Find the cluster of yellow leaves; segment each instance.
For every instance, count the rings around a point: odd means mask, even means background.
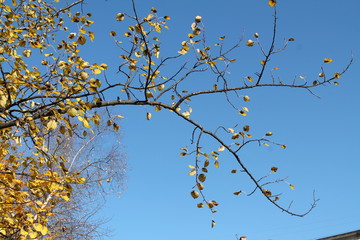
[[[56,166],[57,159],[50,163],[43,157],[38,156],[37,158],[28,156],[24,157],[7,154],[6,144],[1,146],[1,154],[2,160],[0,164],[0,181],[2,184],[0,191],[0,233],[4,236],[11,236],[20,232],[20,239],[34,239],[38,236],[44,236],[48,234],[49,230],[46,225],[50,217],[53,215],[52,210],[54,207],[53,201],[57,201],[61,199],[68,201],[72,190],[70,183],[76,182],[79,183],[85,180],[83,178],[79,178],[75,175],[68,175],[65,177],[60,174],[61,171],[65,172],[66,168],[64,164],[60,164],[64,169],[59,168],[57,172],[47,167],[48,163]],[[30,170],[25,171],[26,167]]]
[[[160,75],[160,71],[158,69],[158,62],[160,58],[160,39],[157,37],[163,30],[168,28],[167,24],[167,20],[171,20],[169,16],[159,17],[155,8],[151,8],[149,14],[144,18],[140,19],[133,25],[128,26],[128,31],[124,33],[124,36],[128,38],[132,46],[131,54],[124,54],[120,56],[124,61],[124,65],[132,72],[129,74],[136,74],[141,71],[143,83],[146,87],[145,98],[155,98],[155,91],[163,91],[165,87],[166,78]],[[116,20],[121,22],[125,20],[125,14],[119,12],[116,16]],[[118,44],[123,43],[116,39],[117,33],[111,30],[110,35],[114,37],[114,41]],[[162,109],[159,107],[155,108],[156,112]],[[147,119],[151,119],[151,115],[147,114]]]
[[[197,162],[196,166],[188,165],[190,169],[188,176],[195,176],[196,180],[196,185],[193,187],[197,189],[190,192],[191,197],[195,199],[199,198],[201,195],[202,202],[197,203],[197,208],[202,208],[206,205],[210,210],[213,214],[218,211],[214,208],[220,204],[214,200],[206,201],[202,192],[205,188],[204,183],[207,178],[208,169],[212,160],[214,165],[216,169],[220,167],[219,158],[220,152],[225,151],[225,146],[221,146],[215,151],[211,151],[210,153],[206,153],[202,152],[200,148],[193,152],[188,152],[188,149],[185,147],[181,148],[182,152],[180,154],[181,158],[183,156],[195,154],[196,156]],[[204,158],[202,165],[200,161],[200,157]]]
[[[91,128],[91,124],[98,125],[101,120],[100,116],[92,111],[92,106],[100,101],[97,97],[93,97],[103,83],[95,77],[107,69],[107,64],[89,63],[80,56],[79,46],[87,43],[87,39],[94,40],[95,34],[87,29],[94,23],[90,20],[91,14],[82,15],[79,11],[74,13],[69,9],[59,10],[48,1],[42,0],[14,1],[0,1],[0,71],[0,125],[7,123],[13,123],[8,127],[0,127],[0,180],[1,184],[0,193],[0,236],[4,237],[18,235],[18,239],[34,239],[47,236],[52,230],[47,227],[48,222],[53,214],[52,210],[58,202],[71,200],[72,184],[83,184],[85,180],[79,173],[70,172],[68,168],[69,164],[65,158],[48,153],[45,144],[47,135],[54,131],[67,136],[72,136],[79,122],[86,128]],[[74,22],[73,31],[63,37],[55,36],[59,31],[63,32],[70,31],[64,24]],[[85,94],[90,95],[87,99],[79,97]],[[118,124],[112,123],[114,129],[118,129]]]

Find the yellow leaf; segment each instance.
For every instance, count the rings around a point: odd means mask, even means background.
[[[232,133],[236,132],[235,131],[234,129],[230,128],[227,129]]]
[[[334,72],[334,78],[339,79],[341,75],[341,74],[336,72],[335,74]],[[336,85],[337,85],[337,84],[336,83]]]
[[[101,70],[97,68],[96,69],[92,69],[93,74],[97,74],[96,75],[101,73]]]
[[[224,151],[225,149],[225,145],[224,147],[223,145],[219,147],[218,150],[219,151]]]
[[[238,170],[235,169],[231,170],[231,173],[236,173],[237,171]]]
[[[89,31],[89,37],[91,41],[93,41],[95,37],[94,32]]]
[[[165,88],[165,84],[161,84],[160,85],[159,84],[157,88],[160,92],[161,91]]]
[[[74,108],[69,108],[67,112],[70,117],[75,117],[77,114],[77,110]]]
[[[36,232],[31,231],[30,233],[29,231],[29,236],[31,239],[35,239],[38,235],[38,233]]]
[[[47,124],[47,128],[49,131],[53,130],[57,128],[57,122],[54,120],[50,120]]]
[[[253,80],[253,78],[249,76],[247,76],[247,78],[251,83]]]
[[[153,98],[153,93],[149,91],[147,92],[146,93],[147,98]]]
[[[190,176],[192,176],[196,174],[196,169],[194,168],[195,169],[191,169],[188,174]]]
[[[21,235],[25,236],[29,234],[28,232],[23,229],[25,228],[21,228],[20,233]],[[0,232],[2,234],[5,236],[6,234],[6,230],[5,229],[1,229]]]
[[[183,116],[187,118],[191,117],[190,116],[190,112],[188,111],[186,111],[182,113],[182,117]]]
[[[119,129],[119,125],[115,123],[113,123],[113,129],[116,131],[120,130]]]
[[[49,229],[45,226],[39,223],[34,223],[33,226],[36,231],[40,232],[43,236],[47,234],[48,230]]]
[[[83,183],[87,180],[83,177],[81,178],[76,179],[76,182],[81,184],[82,183]]]
[[[295,41],[295,39],[293,38],[289,38],[288,41]]]
[[[284,149],[286,149],[287,146],[285,145],[280,146]]]
[[[212,219],[211,227],[213,228],[215,225],[215,221],[213,220]]]
[[[83,71],[80,73],[80,78],[84,81],[88,79],[89,75],[87,72]]]
[[[249,112],[248,108],[247,107],[243,107],[241,108],[247,112]]]
[[[204,182],[206,179],[206,175],[205,174],[201,174],[198,176],[198,180],[202,182]]]
[[[11,10],[10,6],[6,5],[5,4],[5,8],[6,12],[11,12]]]
[[[77,40],[78,43],[82,45],[84,45],[86,43],[86,39],[84,35],[81,34],[81,36],[80,34]]]
[[[254,47],[254,41],[250,39],[246,42],[246,46],[252,47],[253,45]]]
[[[239,114],[243,115],[244,116],[248,115],[247,114],[245,111],[241,110],[240,112],[239,110]]]
[[[268,2],[269,6],[273,7],[277,4],[276,0],[269,0]]]
[[[272,132],[268,132],[264,135],[268,136],[272,136]]]
[[[242,193],[241,189],[240,191],[235,192],[232,194],[236,195],[240,195]]]
[[[217,206],[220,204],[216,202],[217,201],[212,200],[207,203],[212,204],[212,207]]]
[[[195,35],[199,35],[201,32],[200,28],[195,28],[193,31],[194,36]]]
[[[271,169],[272,173],[276,173],[278,169],[277,167],[272,167]]]
[[[199,208],[203,208],[204,206],[204,204],[202,203],[198,203],[197,206]]]
[[[329,58],[325,58],[324,61],[324,63],[331,63],[333,60]]]
[[[212,67],[214,67],[215,66],[217,62],[216,61],[212,61],[210,62],[206,62]]]
[[[262,190],[264,191],[262,191],[265,196],[270,197],[272,194],[270,190],[264,189]]]
[[[70,199],[68,195],[61,195],[61,198],[65,200],[65,201],[69,201]]]
[[[31,42],[30,45],[32,48],[41,48],[42,47],[41,43],[40,43],[37,41],[33,42]]]
[[[152,114],[148,112],[146,116],[146,119],[149,120],[151,119],[152,115]]]
[[[30,49],[24,49],[23,52],[23,56],[28,57],[30,57],[32,52]]]
[[[219,168],[219,161],[216,160],[214,164],[216,168]]]
[[[182,150],[186,152],[188,151],[186,147],[182,147],[184,148],[179,148]]]
[[[191,165],[188,165],[189,168],[194,169],[195,167]]]
[[[260,63],[261,65],[265,65],[266,61],[265,63],[265,60],[261,60]]]
[[[184,152],[181,152],[180,155],[180,157],[182,157],[188,154]]]
[[[250,130],[250,126],[249,125],[245,125],[244,127],[243,125],[243,129],[245,132],[249,132]]]
[[[68,38],[73,39],[74,39],[74,38],[76,35],[76,33],[70,33],[68,36]]]
[[[123,34],[127,37],[129,37],[133,35],[129,32],[127,32]]]
[[[243,99],[245,102],[249,102],[250,101],[250,97],[248,96],[244,96]]]
[[[87,119],[83,119],[82,122],[84,127],[88,128],[92,128],[91,127]]]
[[[208,167],[209,165],[209,161],[207,159],[204,163],[204,167]]]
[[[290,184],[289,186],[293,191],[295,189],[294,185]]]
[[[198,192],[195,190],[194,189],[191,193],[191,196],[195,199],[199,197],[199,192]]]
[[[125,17],[123,13],[118,13],[116,16],[116,20],[119,21],[123,21]]]
[[[240,135],[239,133],[235,133],[232,135],[232,139],[237,139],[241,136]]]

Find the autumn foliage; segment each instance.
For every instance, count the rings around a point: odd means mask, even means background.
[[[56,239],[62,231],[55,226],[48,227],[49,220],[55,217],[54,209],[61,202],[70,200],[74,185],[83,184],[86,179],[78,172],[70,169],[72,164],[67,157],[49,149],[49,137],[59,144],[60,139],[80,134],[85,137],[91,124],[99,126],[100,116],[90,111],[97,98],[83,99],[84,96],[94,96],[101,84],[100,80],[92,78],[108,68],[105,64],[93,64],[81,59],[79,46],[94,39],[94,34],[88,29],[93,22],[88,19],[90,15],[82,15],[78,12],[72,13],[70,9],[82,1],[78,1],[67,6],[63,4],[49,1],[0,1],[1,14],[0,25],[0,83],[0,142],[0,236],[7,239]],[[65,23],[79,23],[79,27],[73,34],[63,35],[69,30]],[[117,129],[117,124],[110,119],[108,124]],[[80,125],[84,130],[77,132]],[[57,135],[52,134],[55,130]]]
[[[289,38],[281,48],[275,50],[276,22],[276,1],[267,1],[274,10],[274,29],[269,50],[261,49],[263,55],[255,75],[239,77],[235,84],[229,82],[227,74],[229,67],[236,63],[236,59],[230,58],[228,54],[241,47],[253,47],[262,46],[257,33],[245,43],[241,40],[225,51],[224,37],[220,37],[218,42],[211,46],[206,44],[203,32],[203,20],[201,16],[195,17],[188,34],[178,45],[178,49],[172,56],[161,56],[160,33],[168,28],[169,16],[160,16],[153,7],[145,17],[138,16],[135,5],[133,14],[119,13],[113,19],[121,24],[127,21],[131,23],[127,31],[120,33],[111,30],[110,35],[121,52],[122,63],[117,66],[118,80],[108,79],[104,73],[108,68],[107,63],[92,63],[82,57],[81,46],[95,40],[95,34],[91,29],[92,23],[91,14],[73,11],[83,0],[75,1],[67,5],[66,1],[26,0],[0,0],[0,174],[0,237],[4,239],[58,239],[67,231],[55,210],[64,203],[72,201],[74,189],[88,181],[81,168],[74,168],[74,158],[54,149],[66,139],[92,139],[101,123],[116,131],[120,128],[117,121],[122,115],[98,114],[98,108],[106,109],[116,105],[151,106],[155,111],[144,113],[144,119],[150,120],[157,111],[168,110],[195,128],[192,137],[193,148],[182,148],[180,156],[193,158],[194,164],[190,165],[189,175],[194,177],[194,189],[190,193],[193,198],[199,200],[197,207],[206,207],[214,214],[218,203],[214,200],[207,200],[204,188],[207,177],[207,169],[211,165],[219,169],[222,151],[228,151],[239,166],[241,172],[249,177],[260,194],[281,210],[293,215],[302,216],[308,213],[297,214],[277,204],[279,197],[268,189],[272,182],[262,181],[268,177],[257,178],[246,167],[239,157],[242,147],[252,143],[258,143],[265,146],[274,145],[284,149],[286,145],[269,140],[271,132],[265,133],[263,137],[255,138],[249,133],[250,126],[231,126],[221,127],[221,133],[207,129],[191,117],[193,110],[190,104],[193,97],[210,97],[214,94],[222,93],[237,116],[246,117],[249,111],[245,104],[251,100],[243,91],[250,88],[267,87],[287,87],[308,89],[327,84],[337,84],[336,80],[345,72],[350,64],[342,71],[326,75],[324,67],[313,82],[283,82],[274,78],[267,82],[263,77],[269,65],[270,56],[282,51],[293,38]],[[183,84],[193,73],[209,72],[213,76],[211,87],[205,85],[203,89],[185,88]],[[204,137],[214,139],[217,143],[212,152],[203,152],[201,146]],[[166,64],[178,64],[177,72],[165,72]],[[110,178],[101,178],[92,181],[98,184]],[[239,195],[243,191],[236,189],[233,195]],[[325,58],[323,63],[331,63],[331,59]],[[275,175],[277,168],[273,167],[270,172]],[[213,219],[210,226],[216,226]],[[310,210],[315,206],[315,198]],[[114,89],[117,94],[111,94]]]

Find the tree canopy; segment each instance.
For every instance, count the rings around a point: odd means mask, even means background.
[[[283,80],[276,72],[277,68],[269,64],[274,55],[280,54],[296,39],[289,37],[278,47],[276,43],[277,31],[277,1],[271,0],[266,3],[273,9],[273,22],[272,35],[269,43],[263,43],[259,33],[254,33],[250,40],[241,38],[234,44],[229,46],[226,42],[226,37],[220,37],[216,43],[209,43],[206,36],[205,25],[201,16],[195,16],[187,35],[173,54],[162,56],[162,46],[167,39],[162,39],[161,33],[167,30],[172,17],[160,15],[156,8],[151,8],[146,16],[138,15],[136,3],[132,1],[132,13],[119,12],[113,19],[120,24],[129,24],[124,32],[110,31],[117,53],[123,61],[116,65],[118,77],[114,79],[107,76],[108,64],[88,61],[83,55],[83,46],[96,39],[96,34],[92,29],[91,13],[84,13],[81,8],[84,0],[74,1],[70,4],[62,1],[33,0],[19,1],[0,0],[1,13],[0,24],[0,142],[0,235],[6,239],[60,239],[73,223],[63,221],[60,215],[70,214],[61,206],[69,207],[66,202],[75,203],[78,189],[87,184],[100,184],[117,179],[120,183],[123,175],[114,170],[124,168],[121,153],[109,148],[109,154],[102,157],[102,161],[85,161],[92,158],[85,154],[83,162],[77,159],[78,153],[102,133],[104,125],[115,131],[119,131],[119,121],[123,116],[110,110],[114,106],[128,105],[137,106],[150,106],[153,110],[146,113],[145,119],[150,120],[157,111],[167,111],[193,127],[190,147],[181,148],[180,157],[193,158],[188,174],[194,178],[194,187],[190,192],[199,208],[205,207],[215,214],[218,201],[209,199],[206,193],[206,183],[208,168],[220,168],[222,152],[227,152],[238,165],[240,170],[232,170],[247,176],[253,182],[253,189],[247,195],[258,193],[280,210],[294,216],[305,216],[316,206],[316,196],[307,211],[299,213],[278,203],[281,193],[272,191],[272,185],[281,182],[286,182],[291,190],[296,188],[284,178],[273,178],[278,169],[275,165],[260,177],[249,170],[241,158],[242,150],[253,143],[265,146],[273,145],[285,150],[287,145],[271,140],[273,133],[269,131],[259,137],[251,135],[251,126],[238,124],[229,126],[226,122],[214,129],[207,129],[203,123],[192,118],[192,100],[198,98],[206,99],[221,95],[236,117],[246,117],[249,111],[247,104],[252,98],[243,92],[250,89],[274,87],[304,89],[313,94],[313,89],[325,85],[337,85],[341,77],[350,67],[352,60],[341,70],[328,72],[326,67],[333,61],[325,55],[319,71],[311,82],[298,75],[292,80]],[[257,70],[252,75],[236,76],[237,81],[233,81],[229,71],[236,66],[237,59],[231,55],[241,48],[257,48],[261,53]],[[193,76],[207,76],[206,84],[196,85],[188,81]],[[210,138],[216,143],[209,152],[202,145],[205,138]],[[79,142],[79,148],[70,153],[73,146],[68,146],[71,141]],[[242,194],[243,190],[234,190],[234,195]],[[213,218],[211,226],[216,226]]]

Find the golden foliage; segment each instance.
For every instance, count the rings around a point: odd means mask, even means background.
[[[268,2],[269,6],[274,7],[277,3],[277,1],[275,0],[269,0]]]
[[[192,153],[183,147],[179,157],[195,155],[195,163],[187,174],[194,177],[198,191],[194,190],[189,194],[194,198],[203,197],[203,203],[197,203],[198,208],[206,206],[214,213],[218,202],[205,200],[203,196],[204,185],[211,161],[216,169],[220,167],[219,155],[226,151],[236,158],[239,150],[248,143],[247,138],[251,138],[249,124],[242,127],[243,132],[236,130],[236,125],[232,128],[221,127],[232,137],[221,141],[217,134],[207,130],[190,117],[192,111],[190,104],[193,96],[223,92],[229,98],[230,92],[237,96],[241,96],[240,91],[261,86],[260,82],[264,71],[270,63],[271,50],[260,63],[261,73],[255,73],[257,80],[245,75],[243,85],[236,85],[227,80],[228,66],[237,64],[235,57],[228,58],[227,53],[240,46],[237,44],[227,52],[222,50],[225,37],[219,37],[220,42],[211,47],[206,44],[202,16],[196,16],[191,26],[191,31],[182,42],[174,56],[162,56],[160,34],[167,26],[170,16],[158,17],[156,8],[151,8],[150,13],[143,18],[133,17],[125,13],[118,13],[113,20],[121,23],[128,20],[134,22],[123,32],[118,34],[114,31],[109,31],[115,44],[121,48],[119,72],[125,76],[126,82],[110,83],[105,74],[108,68],[107,64],[93,63],[84,59],[81,50],[83,45],[91,44],[95,39],[95,33],[89,30],[92,24],[91,15],[73,11],[73,7],[83,1],[79,0],[60,10],[46,0],[28,1],[0,1],[1,14],[0,29],[0,136],[0,184],[0,236],[12,236],[16,234],[22,239],[44,238],[49,240],[55,238],[56,234],[48,225],[54,214],[53,210],[58,204],[72,201],[73,186],[86,183],[87,179],[81,173],[72,171],[72,164],[64,155],[49,151],[48,140],[50,136],[55,136],[57,142],[61,137],[76,138],[87,138],[106,116],[99,115],[95,110],[104,107],[118,105],[147,105],[155,108],[157,112],[163,109],[167,109],[194,126],[196,130],[213,138],[221,146],[214,151],[205,154],[198,145]],[[192,84],[181,84],[189,75],[198,72],[204,72],[208,70],[215,74],[216,81],[210,84],[210,90],[181,89]],[[195,57],[193,67],[186,61],[172,76],[167,76],[161,71],[169,62],[184,57]],[[336,72],[329,81],[323,72],[318,75],[323,79],[323,83],[315,79],[313,87],[339,78],[343,73]],[[252,35],[256,40],[248,40],[244,46],[252,47],[256,44],[261,48],[259,33]],[[240,115],[247,116],[249,109],[245,107],[238,108],[231,100],[227,99]],[[114,120],[104,119],[108,127],[118,132],[120,127]],[[107,94],[114,89],[118,89],[115,99],[106,102]],[[118,40],[118,36],[125,38],[129,45],[129,49]],[[281,83],[277,84],[266,82],[265,86],[293,86]],[[272,193],[265,189],[260,189],[267,198],[272,197]],[[267,2],[272,8],[277,4],[276,0],[271,0]],[[250,101],[250,96],[243,95],[242,99],[245,103]],[[159,100],[163,96],[171,99],[171,103]],[[153,114],[146,112],[146,119],[150,120]],[[237,160],[241,167],[239,172],[245,172],[240,160]],[[323,63],[330,63],[333,59],[325,58]],[[216,55],[214,48],[220,48],[220,54]],[[277,167],[271,167],[272,173],[276,173]],[[188,110],[181,111],[185,102]],[[105,178],[105,182],[112,182],[112,178]],[[235,191],[233,195],[240,195],[242,191]],[[264,136],[271,136],[272,132],[267,132]],[[251,174],[245,171],[257,185]],[[306,85],[298,85],[304,88],[311,87]],[[254,140],[260,143],[264,139]],[[213,220],[211,227],[216,226]],[[292,37],[287,41],[295,41]],[[266,147],[270,144],[262,142]],[[279,145],[285,149],[287,145]],[[230,173],[236,173],[235,169]]]

